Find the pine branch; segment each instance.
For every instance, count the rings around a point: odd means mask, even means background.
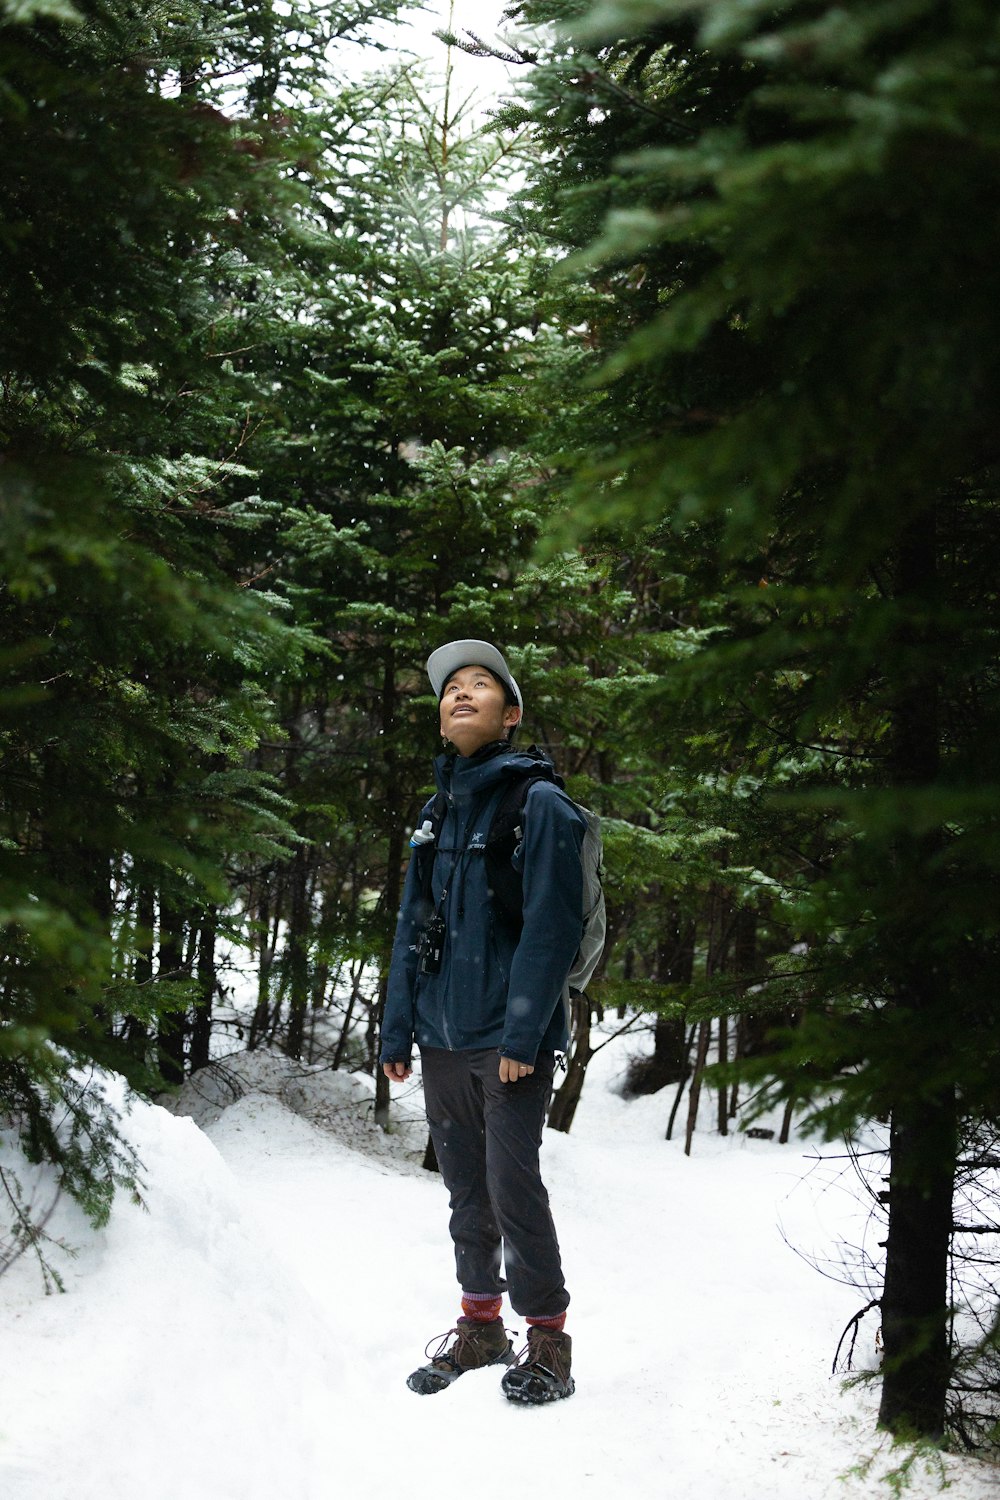
[[[533,50],[521,48],[509,43],[499,46],[487,42],[474,32],[465,28],[463,35],[471,40],[465,41],[458,35],[447,30],[435,31],[435,37],[448,45],[456,48],[471,56],[481,58],[490,58],[512,66],[536,64],[540,61],[540,54]]]

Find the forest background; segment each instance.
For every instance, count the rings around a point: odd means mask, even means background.
[[[885,1352],[880,1421],[892,1431],[990,1446],[996,1423],[997,914],[998,200],[1000,18],[985,0],[748,4],[743,0],[523,0],[501,47],[519,87],[484,130],[463,121],[457,92],[404,65],[364,75],[396,7],[374,0],[324,6],[196,0],[6,0],[0,13],[0,550],[3,559],[0,1112],[100,1222],[116,1188],[135,1189],[137,1161],[89,1076],[95,1065],[155,1094],[234,1046],[277,1046],[307,1061],[370,1071],[409,830],[428,788],[436,715],[420,669],[429,649],[456,635],[503,642],[526,695],[528,737],[554,752],[573,794],[604,814],[611,937],[603,976],[576,1010],[569,1068],[549,1123],[569,1130],[589,1059],[595,1007],[654,1028],[655,1049],[628,1086],[673,1089],[692,1130],[702,1087],[716,1089],[721,1132],[749,1100],[836,1139],[875,1119],[891,1121],[889,1158],[858,1160],[864,1187],[887,1222],[880,1296]],[[256,954],[257,1004],[248,1018],[228,1005],[226,961],[235,948]],[[45,1240],[7,1162],[8,1256]]]

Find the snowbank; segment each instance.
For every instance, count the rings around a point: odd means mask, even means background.
[[[0,1494],[7,1500],[202,1500],[269,1500],[287,1484],[290,1454],[311,1473],[344,1370],[324,1311],[282,1270],[244,1206],[240,1189],[214,1146],[191,1120],[174,1118],[163,1109],[136,1103],[126,1126],[146,1169],[145,1210],[119,1197],[107,1229],[95,1234],[75,1207],[63,1199],[49,1230],[80,1249],[75,1259],[53,1251],[67,1294],[44,1297],[33,1258],[25,1255],[0,1281],[4,1352],[0,1377]]]

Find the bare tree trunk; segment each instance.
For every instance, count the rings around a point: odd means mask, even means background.
[[[161,889],[160,898],[160,934],[158,972],[159,978],[176,980],[184,978],[183,959],[184,922],[181,910],[169,894]],[[167,1085],[178,1085],[183,1082],[185,1067],[185,1046],[187,1023],[185,1013],[180,1010],[160,1016],[158,1026],[158,1051],[160,1071]]]
[[[943,1085],[920,1095],[915,1077],[909,1075],[889,1085],[898,1093],[891,1109],[889,1215],[882,1311],[885,1356],[879,1423],[893,1432],[937,1439],[943,1434],[950,1365],[948,1342],[948,1267],[957,1147],[955,1088]],[[916,834],[902,833],[897,842],[898,921],[887,956],[898,977],[896,1007],[910,1035],[927,1048],[925,1077],[932,1077],[937,1063],[936,1039],[949,1023],[948,978],[933,946],[933,908],[924,904],[937,887],[932,863],[941,845],[938,829]],[[899,635],[900,662],[890,749],[890,772],[896,788],[929,786],[940,774],[937,670],[924,627],[910,624]],[[925,609],[937,588],[937,540],[933,515],[923,514],[906,530],[899,545],[896,592],[903,609],[916,604]]]
[[[332,1063],[332,1067],[335,1071],[340,1067],[350,1030],[355,1006],[359,997],[361,980],[363,968],[361,961],[356,962],[352,978],[352,988]]]
[[[712,1023],[705,1021],[700,1023],[698,1035],[698,1048],[690,1090],[688,1116],[684,1150],[686,1155],[690,1155],[693,1137],[696,1126],[702,1079],[708,1056]]]
[[[308,864],[306,851],[299,847],[294,858],[291,876],[291,902],[289,926],[286,936],[287,967],[289,990],[289,1023],[285,1049],[288,1055],[296,1060],[301,1060],[304,1047],[305,1019],[309,1003],[308,949],[309,945],[310,917],[307,893]]]
[[[198,995],[195,1005],[190,1044],[190,1065],[192,1073],[209,1064],[213,1011],[217,982],[215,959],[218,914],[216,908],[209,908],[200,926],[197,961]]]
[[[948,1258],[953,1219],[954,1170],[957,1151],[954,1091],[926,1100],[922,1107],[894,1111],[890,1141],[889,1219],[882,1307],[882,1325],[885,1354],[879,1424],[901,1435],[910,1432],[934,1439],[942,1437],[950,1369],[948,1341]]]
[[[385,1008],[392,943],[389,938],[382,955],[377,1007],[368,1034],[370,1065],[374,1073],[376,1089],[374,1111],[375,1123],[384,1129],[388,1124],[390,1112],[390,1084],[377,1061],[376,1039],[380,1033]],[[388,824],[386,882],[383,897],[386,913],[394,918],[400,907],[403,881],[404,832],[400,816],[392,816]],[[387,787],[396,790],[396,759],[392,748],[397,698],[394,654],[389,650],[385,661],[382,688],[382,727],[385,746],[385,770]]]
[[[736,1119],[739,1105],[739,1079],[734,1079],[730,1085],[728,1107],[728,1118],[731,1120]],[[735,1049],[735,1056],[738,1060],[741,1056],[742,1017],[738,1017],[736,1022]]]
[[[373,1057],[373,1066],[375,1082],[374,1123],[384,1129],[389,1124],[390,1110],[390,1084],[382,1068]],[[373,1015],[374,1024],[369,1041],[370,1051],[374,1054],[374,1040],[381,1026],[381,1019],[384,1013],[388,976],[388,972],[385,968],[380,979],[377,1010]]]
[[[757,916],[755,912],[742,908],[736,912],[734,938],[734,969],[747,985],[757,970]],[[751,1022],[746,1013],[742,1012],[737,1016],[735,1038],[735,1057],[738,1062],[747,1055],[751,1033]],[[728,1112],[729,1119],[736,1118],[739,1099],[739,1082],[735,1079],[731,1085]]]
[[[266,1038],[270,1023],[270,976],[274,953],[270,940],[270,923],[271,913],[267,872],[263,873],[259,903],[256,914],[258,927],[258,984],[257,1001],[251,1024],[247,1048],[254,1051]]]
[[[140,873],[136,894],[136,911],[137,945],[134,969],[134,979],[137,986],[147,988],[152,984],[154,973],[154,951],[156,911],[155,906],[155,891],[151,882],[144,873]],[[136,1016],[130,1016],[126,1024],[126,1039],[129,1050],[136,1058],[145,1058],[148,1042],[148,1033],[146,1024]]]
[[[550,1128],[566,1133],[570,1130],[582,1093],[587,1067],[593,1054],[591,1042],[591,1005],[584,995],[572,999],[573,1032],[565,1079],[553,1096],[550,1105],[547,1122]]]
[[[671,1140],[685,1085],[690,1073],[690,1060],[697,1032],[697,1025],[692,1025],[689,1030],[685,1041],[684,1062],[684,1070],[677,1087],[665,1134],[665,1139]]]
[[[307,1060],[311,1065],[315,1060],[317,1018],[326,1008],[327,993],[331,986],[331,973],[327,945],[327,897],[324,893],[316,919],[313,933],[315,949],[311,987],[309,1035],[307,1053]],[[339,979],[339,966],[333,982],[334,987]]]
[[[728,1093],[726,1084],[722,1084],[718,1089],[717,1121],[719,1134],[723,1136],[728,1136]],[[728,1017],[721,1015],[718,1019],[718,1032],[717,1047],[719,1064],[724,1065],[728,1060]]]

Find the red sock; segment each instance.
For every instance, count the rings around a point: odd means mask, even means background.
[[[531,1326],[540,1327],[561,1332],[564,1328],[566,1320],[566,1311],[550,1317],[526,1317],[525,1322]]]
[[[502,1306],[502,1296],[497,1294],[473,1293],[463,1292],[461,1305],[464,1318],[477,1322],[491,1322],[500,1318]]]

